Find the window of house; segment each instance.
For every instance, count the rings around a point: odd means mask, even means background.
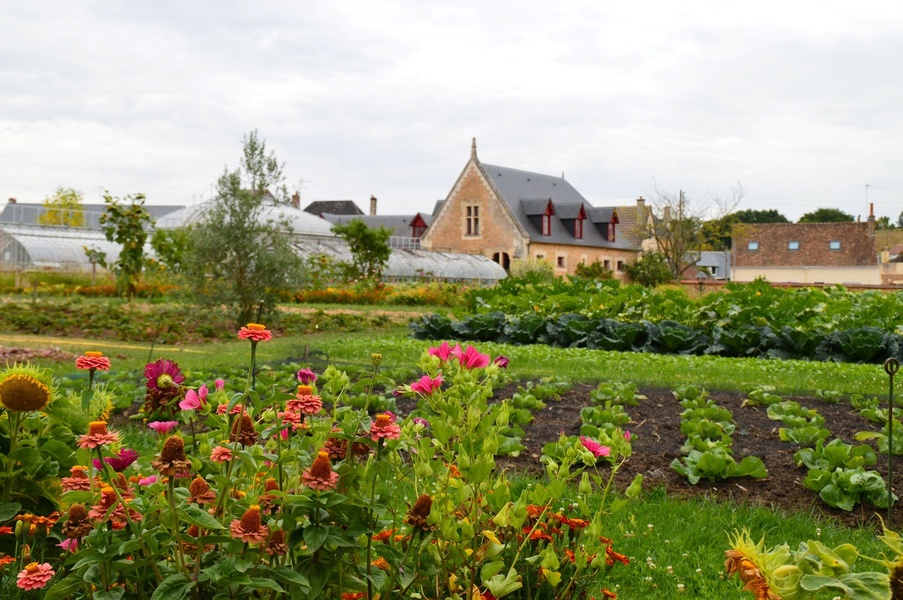
[[[840,250],[841,248],[841,242],[838,240],[833,240],[829,242],[829,249],[832,250]]]
[[[796,251],[799,250],[799,241],[789,241],[788,244],[788,250],[792,251]]]
[[[466,206],[466,236],[476,236],[480,235],[479,206]]]
[[[603,264],[604,268],[610,270],[611,268],[611,261],[606,259],[607,260],[603,260]]]
[[[623,272],[625,267],[625,265],[624,261],[618,260],[617,263],[617,269],[619,272]]]
[[[413,226],[412,229],[412,237],[417,238],[418,238],[422,237],[426,229],[426,226]]]
[[[718,275],[718,267],[716,266],[712,266],[707,268],[709,269],[711,275],[714,277]]]
[[[542,216],[542,236],[551,236],[551,215],[546,214]]]
[[[557,259],[557,267],[562,269],[566,268],[566,257],[564,256],[558,256]]]
[[[749,242],[748,245],[748,250],[751,251],[757,251],[759,248],[759,243],[757,242]]]
[[[574,235],[575,239],[583,239],[583,219],[579,218],[575,220],[574,231]]]

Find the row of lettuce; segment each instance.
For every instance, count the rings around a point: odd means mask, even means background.
[[[560,347],[583,347],[600,350],[869,363],[881,363],[892,357],[903,358],[903,292],[852,292],[839,287],[819,289],[779,289],[762,282],[726,285],[723,292],[711,293],[692,299],[680,289],[652,291],[645,288],[584,280],[529,283],[523,279],[506,281],[491,289],[471,290],[467,295],[470,314],[456,319],[437,313],[425,315],[410,324],[417,339],[456,339],[476,341],[495,341],[513,344],[543,344]]]

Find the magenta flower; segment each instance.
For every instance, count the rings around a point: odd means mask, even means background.
[[[138,484],[141,486],[148,486],[153,484],[157,482],[158,476],[156,475],[151,475],[144,478],[139,479]]]
[[[624,439],[629,442],[631,438],[631,433],[629,430],[625,430],[624,435]]]
[[[611,451],[609,447],[601,445],[599,442],[583,436],[580,436],[580,441],[584,447],[586,449],[593,454],[596,458],[609,456]]]
[[[179,425],[177,421],[156,421],[148,423],[148,427],[152,429],[156,432],[162,436],[167,434]]]
[[[307,385],[312,384],[316,382],[318,378],[316,374],[309,368],[303,368],[297,371],[297,380],[302,384]]]
[[[501,355],[496,357],[493,362],[502,369],[507,369],[509,365],[509,359],[505,356]]]
[[[412,384],[411,385],[411,390],[426,396],[430,395],[441,387],[443,380],[441,376],[433,378],[428,375],[424,375],[420,380]]]
[[[412,420],[413,423],[418,424],[424,427],[425,428],[429,428],[430,426],[429,422],[425,419],[420,417],[414,417]]]
[[[185,399],[178,404],[181,410],[193,410],[198,409],[205,405],[208,392],[206,385],[201,385],[198,391],[188,390],[185,395]]]
[[[112,467],[115,472],[121,472],[123,471],[136,461],[139,455],[134,449],[124,448],[114,457],[107,457],[103,460]],[[103,467],[99,459],[93,459],[94,468],[100,471]]]
[[[451,351],[458,359],[462,367],[466,369],[482,368],[488,366],[490,362],[490,358],[488,354],[483,354],[478,351],[472,346],[468,345],[466,349],[462,351],[460,345]]]
[[[78,547],[78,540],[75,538],[67,538],[60,543],[55,546],[60,547],[64,550],[70,552],[76,552]]]
[[[428,354],[432,356],[437,356],[440,360],[444,362],[448,360],[452,353],[453,349],[449,345],[447,341],[443,341],[438,347],[433,347],[428,349]],[[460,349],[460,345],[457,345],[456,348]]]
[[[173,361],[162,358],[152,363],[148,363],[145,368],[146,386],[150,391],[157,391],[176,390],[184,380],[184,378],[177,364]]]
[[[225,383],[224,379],[220,378],[216,378],[214,382],[216,391],[223,391],[224,389]]]

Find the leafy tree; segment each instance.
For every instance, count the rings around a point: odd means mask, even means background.
[[[101,253],[95,254],[103,266],[111,270],[116,276],[117,291],[131,302],[137,283],[140,279],[146,263],[144,247],[148,237],[147,229],[155,223],[144,205],[145,196],[141,194],[129,195],[122,199],[113,197],[106,191],[103,196],[106,207],[100,218],[100,224],[107,240],[120,244],[122,247],[117,260],[110,264]]]
[[[189,233],[190,242],[184,255],[183,273],[194,301],[203,306],[227,305],[235,310],[237,323],[244,324],[254,319],[259,306],[269,313],[280,298],[299,286],[303,265],[291,246],[291,225],[284,217],[274,216],[273,207],[289,204],[290,200],[284,181],[283,166],[272,152],[267,152],[265,141],[259,139],[256,130],[243,137],[242,155],[239,167],[233,171],[226,169],[218,181],[216,195]]]
[[[84,227],[85,221],[82,193],[72,188],[58,187],[54,194],[45,198],[42,203],[44,210],[37,220],[42,225],[50,225],[72,227]]]
[[[344,225],[335,224],[331,230],[348,243],[352,257],[351,262],[343,265],[349,277],[353,279],[365,278],[375,281],[379,280],[391,254],[391,249],[388,243],[392,230],[385,227],[369,228],[360,218],[354,218]]]
[[[625,265],[625,273],[632,282],[648,287],[654,287],[658,285],[670,282],[674,280],[673,272],[664,254],[659,252],[646,252],[634,263]]]
[[[177,229],[169,230],[159,229],[154,232],[150,242],[156,256],[158,267],[169,271],[172,275],[177,275],[182,272],[185,256],[190,244],[190,232],[186,229]]]
[[[703,224],[703,245],[705,249],[721,251],[731,249],[732,230],[734,225],[738,223],[790,223],[788,219],[775,209],[762,210],[746,209],[732,213],[720,218],[707,221]]]
[[[818,223],[841,222],[854,222],[854,217],[838,209],[830,208],[820,208],[812,212],[808,213],[801,216],[798,223]]]
[[[903,228],[903,212],[901,212],[896,222],[897,227]]]

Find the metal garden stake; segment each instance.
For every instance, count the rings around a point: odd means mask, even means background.
[[[889,527],[891,522],[891,515],[893,499],[893,493],[892,491],[893,485],[892,457],[894,452],[893,433],[893,426],[894,418],[893,414],[894,402],[894,375],[899,369],[899,361],[895,358],[888,358],[884,364],[884,369],[889,377],[889,394],[888,423],[887,427],[888,431],[888,505],[887,520]]]

